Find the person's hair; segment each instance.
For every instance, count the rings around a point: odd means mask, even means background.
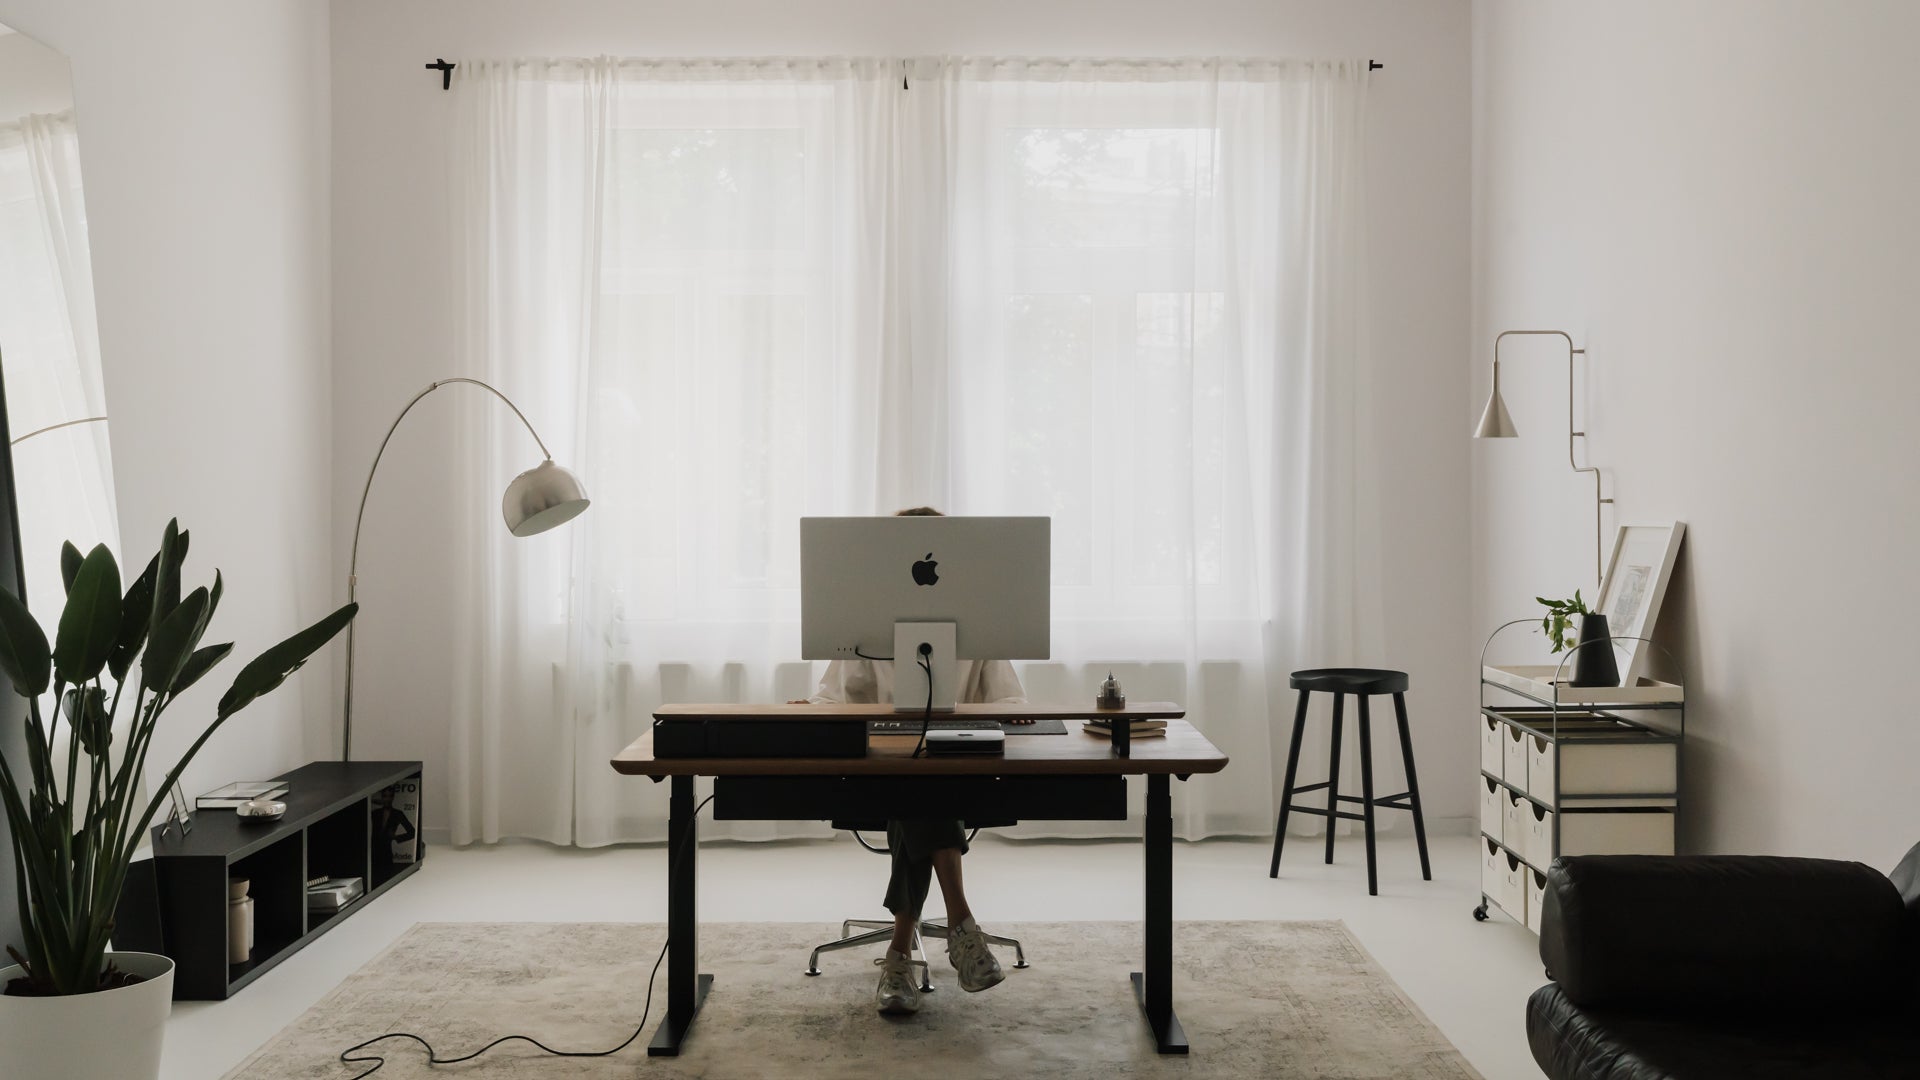
[[[919,506],[896,511],[894,516],[945,516],[942,512],[929,506]]]

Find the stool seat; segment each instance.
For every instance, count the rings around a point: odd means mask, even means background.
[[[1296,690],[1371,695],[1382,695],[1404,693],[1409,689],[1409,678],[1406,672],[1386,669],[1354,668],[1324,668],[1296,671],[1291,673],[1289,686]]]

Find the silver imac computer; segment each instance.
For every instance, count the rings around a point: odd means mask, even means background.
[[[810,517],[801,519],[801,646],[804,659],[892,659],[895,664],[894,696],[897,711],[953,710],[958,660],[1047,659],[1050,653],[1050,519],[1045,517],[889,517]],[[920,667],[923,660],[931,671],[931,687]]]

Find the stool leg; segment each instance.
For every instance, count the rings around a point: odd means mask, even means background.
[[[1328,784],[1326,800],[1327,812],[1327,830],[1325,844],[1325,862],[1330,865],[1333,861],[1338,808],[1339,768],[1341,746],[1344,694],[1336,691],[1333,702],[1332,727]]]
[[[1298,691],[1298,698],[1284,778],[1282,797],[1277,822],[1270,869],[1270,878],[1276,878],[1280,862],[1283,841],[1287,825],[1308,708],[1309,691],[1302,689]]]
[[[1370,735],[1370,718],[1369,695],[1363,694],[1357,695],[1359,709],[1358,736],[1362,786],[1362,806],[1369,894],[1377,896],[1377,878],[1375,836],[1375,814]]]
[[[1422,812],[1406,710],[1403,693],[1394,693],[1393,698],[1402,750],[1404,769],[1410,796],[1409,800],[1421,863],[1423,879],[1431,881],[1430,866]]]

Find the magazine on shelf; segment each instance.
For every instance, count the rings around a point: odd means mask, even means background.
[[[249,801],[260,799],[280,799],[290,790],[290,785],[284,781],[244,781],[230,784],[199,796],[195,801],[195,808],[200,810],[213,809],[234,809]]]
[[[420,818],[420,781],[416,776],[389,786],[376,801],[373,820],[375,841],[389,843],[392,863],[409,864],[418,860],[420,845],[418,833]]]
[[[307,906],[309,911],[320,911],[327,912],[340,910],[364,893],[364,880],[359,876],[326,878],[307,887]]]

